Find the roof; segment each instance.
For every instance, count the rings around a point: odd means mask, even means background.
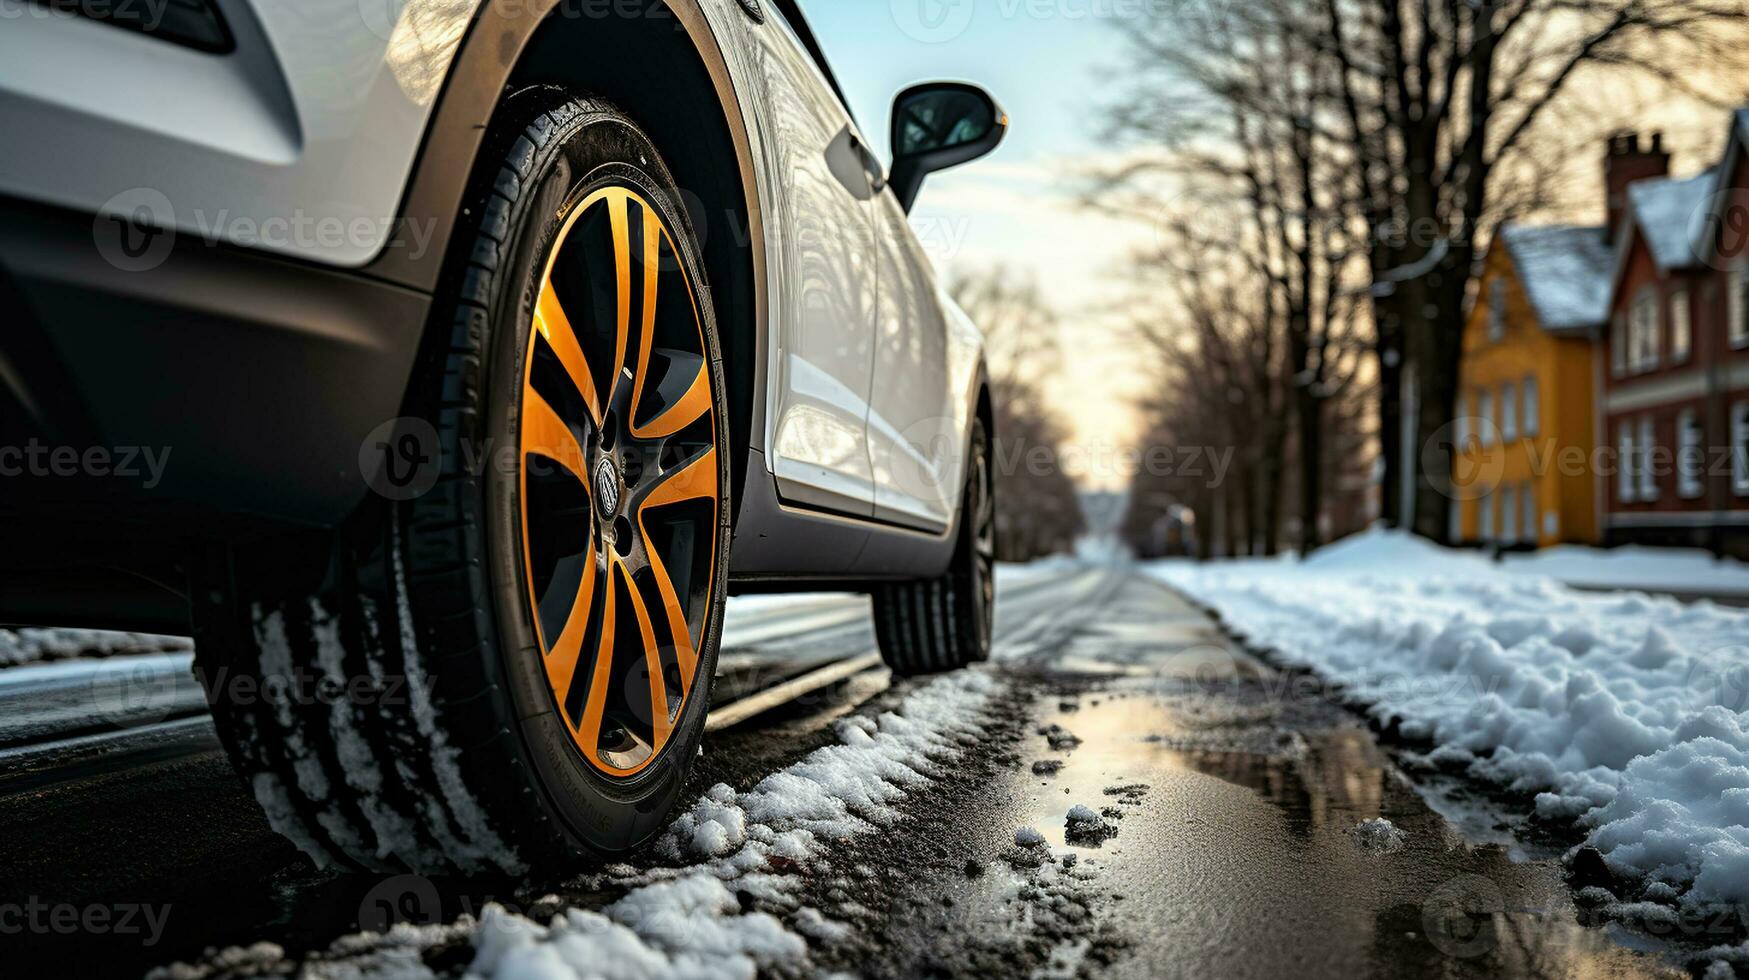
[[[1700,262],[1694,243],[1694,230],[1699,227],[1698,216],[1714,187],[1714,171],[1709,170],[1692,177],[1681,179],[1657,178],[1638,181],[1629,185],[1627,191],[1638,233],[1647,244],[1654,261],[1662,271],[1692,267]]]
[[[1734,109],[1727,133],[1726,146],[1723,158],[1716,169],[1721,181],[1728,180],[1736,173],[1736,166],[1745,144],[1749,144],[1749,107]],[[1710,261],[1714,256],[1718,242],[1717,236],[1700,234],[1696,237],[1705,239],[1697,243],[1698,258],[1703,262]],[[1709,201],[1709,208],[1715,208],[1724,203],[1722,194]]]
[[[1545,226],[1507,225],[1501,232],[1506,248],[1518,272],[1518,277],[1543,328],[1550,331],[1574,331],[1599,326],[1608,320],[1614,262],[1613,249],[1602,226]]]

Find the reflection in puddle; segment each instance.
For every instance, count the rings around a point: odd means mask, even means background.
[[[1045,834],[1054,850],[1076,853],[1098,871],[1100,888],[1146,900],[1122,902],[1120,912],[1138,942],[1111,970],[1117,976],[1497,976],[1624,977],[1682,975],[1655,958],[1623,948],[1602,931],[1581,926],[1558,868],[1549,862],[1522,863],[1506,845],[1472,842],[1425,804],[1366,730],[1338,707],[1322,704],[1271,705],[1259,683],[1188,683],[1179,676],[1139,670],[1139,657],[1103,686],[1038,716],[1038,726],[1059,725],[1082,740],[1068,752],[1051,751],[1043,736],[1033,738],[1022,771],[1032,787],[1022,819]],[[1066,816],[1078,804],[1107,812],[1118,833],[1099,848],[1069,846],[1064,838]],[[1357,822],[1386,817],[1407,836],[1403,850],[1390,854],[1367,853],[1349,834]],[[1062,759],[1058,774],[1030,775],[1030,762]],[[1128,797],[1106,791],[1127,784],[1147,784],[1148,791]]]

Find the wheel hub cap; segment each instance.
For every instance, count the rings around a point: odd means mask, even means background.
[[[595,498],[599,513],[603,519],[611,521],[616,515],[621,501],[621,488],[620,475],[612,458],[602,458],[595,467]]]

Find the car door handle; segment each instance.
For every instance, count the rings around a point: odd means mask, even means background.
[[[850,134],[851,148],[856,154],[868,178],[872,190],[876,195],[885,188],[887,180],[885,170],[878,158],[852,130]]]
[[[829,169],[835,178],[859,201],[868,201],[884,184],[884,177],[877,183],[869,168],[870,155],[850,127],[846,125],[826,148],[826,158]]]

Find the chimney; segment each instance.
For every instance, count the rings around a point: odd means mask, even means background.
[[[1639,132],[1624,132],[1609,137],[1604,165],[1604,178],[1607,196],[1607,237],[1612,244],[1616,239],[1628,207],[1627,187],[1636,181],[1667,176],[1671,157],[1664,149],[1662,132],[1653,132],[1648,146],[1643,146]]]

